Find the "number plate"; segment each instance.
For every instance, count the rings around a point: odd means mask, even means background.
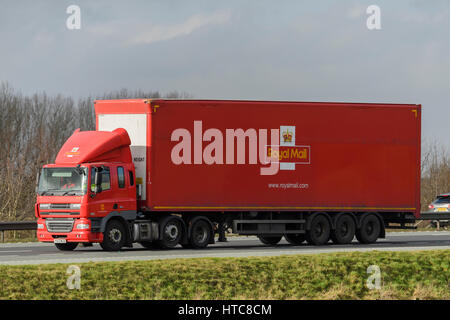
[[[438,210],[436,211],[441,212],[447,212],[448,211],[447,208],[437,208]]]
[[[54,239],[54,243],[66,243],[66,239],[62,238],[58,238],[60,239]]]

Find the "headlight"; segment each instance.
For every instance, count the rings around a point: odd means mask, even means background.
[[[79,229],[88,229],[90,228],[89,224],[78,224],[76,228]]]
[[[76,203],[74,204],[70,204],[70,209],[80,209],[81,205],[80,203]]]
[[[37,226],[38,229],[44,229],[44,224],[42,224],[38,223]]]
[[[49,203],[41,203],[39,206],[40,209],[50,209],[50,205],[52,204]]]

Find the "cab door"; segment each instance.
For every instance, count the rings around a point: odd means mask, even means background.
[[[131,193],[130,195],[130,188],[133,188],[134,182],[130,180],[128,166],[126,165],[117,165],[114,172],[115,178],[115,182],[117,185],[117,192],[116,190],[117,198],[117,202],[118,208],[116,209],[120,212],[136,212],[136,197]]]
[[[114,211],[115,195],[114,185],[111,182],[111,171],[112,171],[110,166],[103,166],[101,171],[97,173],[94,167],[91,167],[91,173],[90,175],[91,179],[89,191],[91,199],[93,200],[89,200],[90,204],[89,215],[97,217],[104,217],[113,211]],[[98,193],[94,193],[94,189],[95,177],[96,174],[102,174],[102,179],[101,187],[102,191]]]

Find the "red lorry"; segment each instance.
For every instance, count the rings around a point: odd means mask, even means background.
[[[385,104],[199,100],[129,99],[95,101],[96,131],[75,131],[62,147],[54,163],[43,166],[38,182],[35,212],[38,222],[37,238],[41,241],[54,243],[60,250],[72,250],[80,243],[100,243],[103,249],[113,251],[139,243],[146,247],[172,248],[179,245],[190,248],[203,248],[215,241],[215,234],[222,236],[227,229],[241,235],[257,235],[264,244],[275,245],[284,237],[290,244],[299,245],[306,240],[309,244],[322,245],[332,241],[339,244],[348,244],[356,237],[360,243],[372,243],[385,236],[385,228],[420,217],[420,171],[421,105]]]

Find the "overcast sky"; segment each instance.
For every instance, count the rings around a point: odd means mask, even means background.
[[[0,0],[0,81],[7,81],[17,90],[27,94],[44,91],[51,94],[61,93],[75,97],[99,94],[121,88],[151,90],[158,90],[164,93],[174,90],[190,93],[195,98],[317,101],[379,102],[414,103],[423,104],[423,137],[437,139],[450,146],[450,79],[450,0],[399,0],[393,1],[319,0],[271,1],[267,0],[189,1],[176,0],[146,1],[12,1]],[[69,30],[66,25],[67,7],[74,4],[81,8],[81,30]],[[381,8],[381,30],[368,30],[366,23],[369,16],[365,10],[373,3]]]

